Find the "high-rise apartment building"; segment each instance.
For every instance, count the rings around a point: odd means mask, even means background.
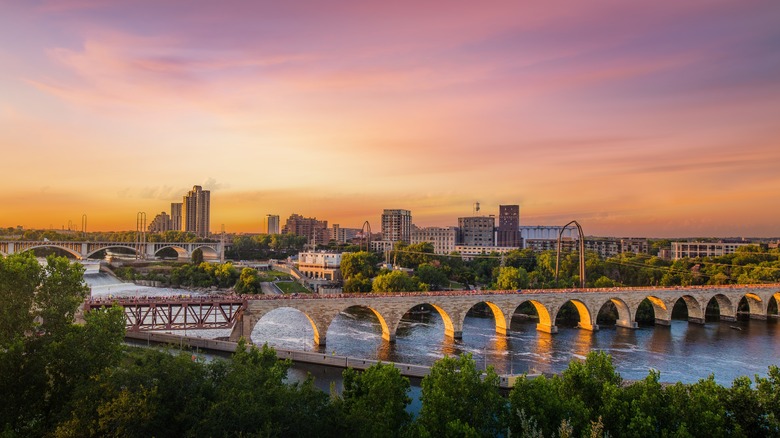
[[[192,190],[183,197],[182,208],[182,221],[183,231],[195,233],[198,237],[208,237],[210,226],[210,191],[206,190],[202,190],[202,186],[194,186]]]
[[[457,244],[465,246],[490,247],[495,247],[495,239],[494,235],[495,223],[495,216],[479,216],[477,217],[463,217],[458,219],[459,237]]]
[[[382,216],[382,240],[393,242],[401,241],[407,244],[411,242],[411,236],[412,222],[411,211],[400,209],[384,209]]]
[[[499,205],[499,222],[497,230],[497,239],[496,246],[501,247],[514,247],[519,248],[521,245],[521,241],[519,227],[519,205]]]
[[[165,212],[161,212],[155,216],[151,222],[148,227],[148,231],[155,233],[160,233],[168,231],[172,229],[171,224],[171,217]]]
[[[182,211],[183,203],[171,203],[170,224],[170,230],[182,231]]]
[[[301,215],[293,213],[287,220],[282,230],[282,234],[293,234],[307,237],[309,244],[327,244],[330,239],[330,231],[328,228],[327,221],[321,221],[314,218],[306,218]]]
[[[277,215],[273,215],[269,214],[266,216],[267,226],[267,234],[271,235],[274,234],[280,234],[280,217]]]

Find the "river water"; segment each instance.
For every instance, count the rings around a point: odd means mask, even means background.
[[[662,381],[691,383],[713,374],[717,382],[729,386],[734,378],[743,375],[767,375],[768,365],[780,365],[780,325],[775,321],[750,320],[737,322],[709,322],[704,325],[689,323],[683,320],[673,320],[670,327],[652,326],[635,329],[607,327],[595,332],[560,326],[557,335],[536,331],[534,322],[517,317],[513,319],[508,336],[496,334],[494,318],[475,315],[466,316],[462,341],[444,337],[444,323],[438,314],[409,315],[401,321],[395,344],[382,340],[380,323],[370,311],[352,309],[339,315],[327,331],[327,347],[316,348],[313,343],[313,332],[307,318],[297,310],[285,308],[275,310],[261,319],[252,334],[253,343],[296,349],[314,350],[346,356],[430,365],[445,355],[472,354],[481,369],[490,364],[499,373],[558,373],[563,371],[572,359],[582,359],[592,350],[602,350],[611,355],[617,370],[624,379],[643,379],[650,369],[658,370]]]
[[[429,365],[445,355],[471,353],[480,368],[491,365],[500,373],[560,373],[572,359],[582,359],[592,350],[602,350],[612,355],[615,367],[624,379],[643,379],[650,369],[658,370],[662,381],[692,383],[713,373],[717,383],[729,386],[737,376],[766,375],[769,365],[780,365],[780,324],[775,320],[753,320],[734,322],[708,322],[704,325],[689,323],[684,320],[673,320],[671,326],[651,326],[632,329],[605,327],[596,332],[561,326],[557,335],[535,331],[535,322],[521,317],[513,318],[508,336],[495,334],[495,323],[493,317],[470,313],[465,320],[460,341],[445,337],[443,320],[435,311],[406,315],[399,326],[395,344],[382,340],[380,324],[372,312],[359,308],[352,308],[336,317],[327,331],[327,345],[321,348],[314,345],[311,325],[304,314],[292,308],[280,308],[265,315],[256,326],[251,336],[252,343],[261,345],[265,343],[280,348],[316,351],[344,356]],[[104,274],[88,274],[84,277],[92,287],[92,296],[175,295],[183,294],[197,295],[197,291],[144,287],[123,283]],[[205,337],[228,336],[229,330],[201,330],[187,334]],[[304,367],[292,373],[312,371]],[[330,374],[325,370],[319,369],[317,373]]]

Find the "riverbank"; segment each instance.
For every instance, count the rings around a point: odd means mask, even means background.
[[[125,337],[130,340],[148,344],[180,346],[178,348],[221,354],[232,354],[236,350],[238,343],[230,341],[197,337],[182,336],[168,333],[150,332],[134,332],[128,331]],[[279,360],[289,359],[294,363],[302,363],[342,369],[351,368],[358,370],[365,370],[381,361],[337,355],[334,352],[330,354],[316,352],[274,348]],[[423,378],[430,373],[431,368],[427,366],[404,363],[389,362],[404,376],[412,378]],[[500,388],[507,390],[512,388],[516,380],[521,375],[500,375]]]

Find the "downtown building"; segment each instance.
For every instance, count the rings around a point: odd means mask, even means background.
[[[266,231],[268,235],[280,234],[280,218],[278,215],[266,214]]]
[[[519,228],[519,205],[499,205],[499,222],[496,234],[496,246],[501,247],[511,247],[518,248],[522,247],[522,241]]]
[[[457,245],[472,247],[495,247],[495,216],[476,216],[474,217],[464,217],[458,218],[458,236]]]
[[[450,254],[455,251],[455,247],[458,235],[458,229],[455,227],[429,227],[419,228],[415,226],[412,231],[411,240],[411,244],[415,244],[427,242],[432,244],[434,248],[434,253],[445,255]]]
[[[210,191],[201,189],[203,187],[195,185],[189,193],[183,197],[181,218],[182,226],[182,231],[193,233],[200,237],[208,237],[210,230]]]
[[[328,227],[327,221],[322,221],[315,218],[307,218],[293,212],[288,218],[282,230],[282,234],[293,234],[306,237],[309,244],[314,245],[320,244],[324,245],[328,244],[330,237],[330,231]]]
[[[384,209],[381,219],[382,240],[393,242],[403,242],[409,244],[411,240],[412,220],[411,211],[400,209]]]

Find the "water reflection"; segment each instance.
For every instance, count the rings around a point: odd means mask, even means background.
[[[496,334],[493,316],[466,316],[461,341],[444,336],[444,324],[437,312],[423,312],[407,315],[398,327],[396,344],[382,340],[381,326],[371,311],[357,308],[339,315],[327,330],[327,346],[318,350],[339,355],[430,365],[443,356],[471,352],[481,369],[485,364],[494,366],[499,373],[562,372],[573,358],[584,358],[590,350],[603,350],[612,355],[617,369],[626,379],[643,379],[650,368],[660,370],[662,381],[694,382],[714,372],[718,383],[728,384],[739,375],[767,374],[767,366],[780,363],[780,325],[775,321],[754,320],[738,323],[742,330],[731,329],[735,323],[717,322],[704,325],[688,323],[684,320],[673,320],[670,326],[644,327],[634,330],[617,327],[606,327],[597,332],[563,327],[554,335],[535,330],[536,320],[513,317],[508,336]],[[262,318],[251,336],[256,344],[268,343],[281,348],[314,350],[312,329],[306,317],[297,310],[287,308],[274,310]]]

